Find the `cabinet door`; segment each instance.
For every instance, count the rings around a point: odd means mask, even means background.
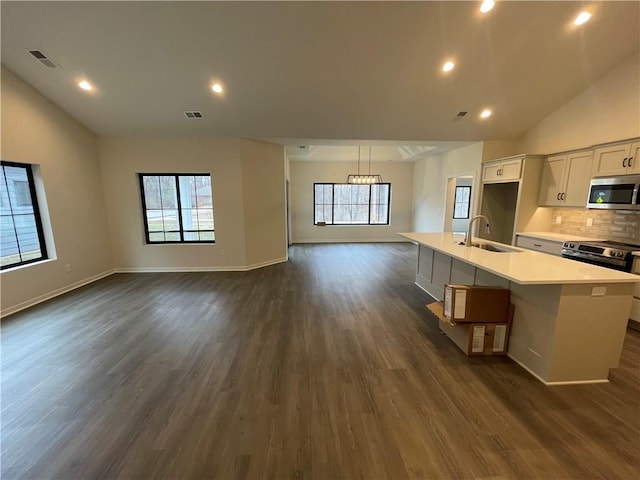
[[[565,184],[562,197],[564,206],[585,207],[587,203],[591,174],[592,161],[593,157],[591,152],[581,152],[568,155],[565,171]]]
[[[563,205],[561,194],[563,192],[565,169],[567,159],[566,155],[551,156],[546,160],[543,166],[539,198],[539,205]],[[590,170],[586,174],[590,176]]]
[[[502,162],[501,166],[500,175],[500,181],[506,181],[519,180],[521,176],[522,164],[522,159],[518,157],[518,159]]]
[[[631,148],[631,144],[621,144],[599,148],[595,150],[593,172],[593,176],[603,176],[625,174],[627,173],[627,164]],[[632,159],[633,169],[637,163],[633,163]]]
[[[637,142],[631,145],[630,154],[627,164],[628,165],[627,169],[627,173],[640,174],[640,142]]]
[[[493,163],[488,163],[483,165],[483,182],[492,182],[500,180],[500,170],[501,166],[500,162],[495,162]]]

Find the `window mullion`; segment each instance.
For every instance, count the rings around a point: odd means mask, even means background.
[[[5,181],[5,185],[7,194],[8,203],[11,215],[13,231],[15,237],[19,258],[20,256],[20,262],[22,262],[22,253],[18,235],[16,225],[15,218],[16,214],[14,212],[13,207],[13,203],[11,199],[11,195],[9,193],[9,189],[6,171],[4,165],[3,168]]]
[[[179,227],[180,241],[184,242],[184,235],[182,217],[182,210],[181,203],[179,179],[180,175],[175,175],[176,190],[177,204],[177,209],[178,221]]]
[[[331,210],[331,224],[334,225],[335,213],[335,193],[336,185],[332,183],[332,187]]]
[[[164,239],[166,242],[167,238],[166,236],[167,230],[165,222],[165,215],[163,197],[162,185],[161,176],[159,175],[157,176],[158,180],[158,188],[160,204],[160,209],[162,221],[163,233]]]
[[[367,213],[368,219],[368,224],[371,225],[371,190],[372,186],[370,185],[369,184],[368,206],[368,215]]]
[[[35,187],[35,182],[31,168],[25,168],[26,171],[28,182],[34,219],[36,226],[36,230],[40,246],[40,253],[42,258],[48,258],[46,249],[46,245],[40,214]]]

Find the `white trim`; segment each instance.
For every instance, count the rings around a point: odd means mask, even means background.
[[[332,238],[330,239],[315,239],[293,240],[293,244],[329,243],[406,243],[409,241],[406,239],[401,239],[403,238],[395,239],[386,238],[382,239],[361,239],[347,238],[343,239],[339,238]]]
[[[436,303],[438,301],[433,295],[417,282],[414,282],[414,285],[421,289],[421,290],[427,294],[432,298],[433,298]]]
[[[605,383],[609,383],[609,379],[580,380],[578,381],[559,381],[549,382],[544,380],[538,375],[529,368],[516,359],[511,355],[507,352],[507,356],[512,360],[545,385],[548,386],[574,385],[589,384]]]
[[[43,265],[47,263],[53,262],[57,260],[57,258],[49,258],[35,262],[23,264],[18,265],[1,270],[0,271],[0,276],[7,273],[31,267]]]
[[[282,263],[287,261],[286,256],[278,259],[267,261],[245,266],[209,267],[158,267],[136,268],[117,268],[109,270],[42,295],[5,309],[0,312],[0,318],[2,318],[38,304],[106,277],[116,273],[154,273],[185,272],[248,271],[276,264]]]
[[[48,300],[96,281],[111,275],[116,271],[112,269],[101,273],[73,283],[39,296],[18,304],[4,309],[0,313],[0,318],[2,318]]]
[[[546,386],[554,386],[571,385],[594,384],[608,383],[611,382],[607,379],[597,379],[595,380],[573,381],[546,382],[545,383]]]
[[[115,273],[159,273],[202,272],[227,272],[248,271],[276,264],[282,263],[287,261],[287,257],[283,257],[278,259],[272,260],[244,266],[224,266],[218,267],[214,266],[208,267],[121,267],[114,270]]]

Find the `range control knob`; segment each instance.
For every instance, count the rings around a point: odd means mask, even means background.
[[[616,257],[617,256],[617,252],[614,250],[610,250],[609,252],[609,256],[614,257]]]
[[[624,257],[624,252],[622,251],[617,251],[616,254],[616,256],[621,258]]]
[[[575,246],[575,244],[573,243],[569,243],[569,248],[574,248]]]

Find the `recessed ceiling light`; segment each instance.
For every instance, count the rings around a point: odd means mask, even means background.
[[[493,0],[484,0],[481,5],[480,10],[481,13],[486,13],[493,9],[495,5],[495,1]]]
[[[220,94],[223,92],[223,88],[221,84],[217,83],[216,83],[211,86],[212,91],[218,94]]]
[[[587,11],[581,11],[575,19],[573,23],[575,24],[573,25],[579,26],[587,22],[591,17],[591,13]]]
[[[444,72],[448,72],[452,70],[455,66],[454,62],[450,61],[448,61],[443,64],[442,69]]]
[[[86,91],[90,91],[94,88],[93,87],[87,80],[83,80],[78,83],[78,86],[82,89]]]
[[[480,117],[484,119],[485,118],[487,118],[492,115],[492,111],[490,109],[486,109],[481,112]]]

